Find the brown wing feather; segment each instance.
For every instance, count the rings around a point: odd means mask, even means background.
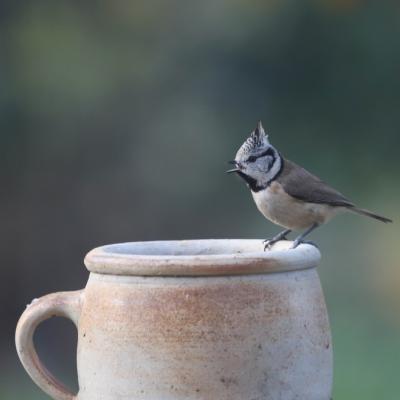
[[[280,182],[286,192],[293,197],[307,202],[325,204],[335,206],[352,207],[355,205],[340,193],[303,168],[288,160],[284,160],[284,166],[282,171],[278,178],[279,184]]]

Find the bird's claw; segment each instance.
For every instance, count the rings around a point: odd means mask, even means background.
[[[263,240],[264,247],[264,251],[268,250],[266,249],[270,250],[274,244],[282,240],[287,240],[286,235],[284,236],[279,236],[278,234],[278,236],[271,239],[267,239]]]
[[[301,244],[308,244],[313,246],[319,249],[318,245],[315,242],[311,241],[307,241],[299,239],[295,239],[292,244],[291,249],[295,249],[296,248]]]
[[[270,250],[273,244],[277,242],[272,239],[265,239],[267,240],[263,240],[264,247],[264,251],[268,250],[266,249]]]
[[[263,242],[264,244],[264,251],[268,250],[266,249],[271,249],[272,245],[277,242],[282,240],[286,240],[287,239],[287,235],[292,231],[289,229],[287,229],[283,231],[274,236],[273,238],[264,240]]]

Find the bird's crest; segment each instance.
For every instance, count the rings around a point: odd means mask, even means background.
[[[264,149],[269,145],[268,136],[265,131],[262,125],[261,121],[259,121],[255,130],[251,132],[250,136],[248,137],[239,150],[236,156],[236,159],[239,159],[246,155],[252,153],[256,153]]]

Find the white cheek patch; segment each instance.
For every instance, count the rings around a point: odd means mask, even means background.
[[[279,173],[281,169],[282,165],[282,161],[280,157],[276,158],[268,156],[266,160],[265,159],[264,169],[263,171],[259,170],[257,172],[257,180],[260,184],[260,186],[266,186],[273,180],[274,180]]]
[[[272,167],[274,163],[274,157],[270,156],[265,156],[261,158],[259,158],[255,164],[256,169],[261,172],[266,173],[268,173]]]
[[[267,161],[268,169],[269,171],[272,167],[274,162],[274,158],[270,156],[267,156]]]

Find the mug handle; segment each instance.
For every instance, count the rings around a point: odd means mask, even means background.
[[[75,400],[76,396],[49,372],[39,359],[33,341],[33,335],[38,325],[42,322],[54,316],[64,317],[70,319],[77,328],[81,310],[81,302],[83,290],[68,292],[60,292],[47,295],[35,300],[29,305],[20,318],[17,325],[15,338],[18,355],[25,369],[35,383],[45,392],[55,400]]]

